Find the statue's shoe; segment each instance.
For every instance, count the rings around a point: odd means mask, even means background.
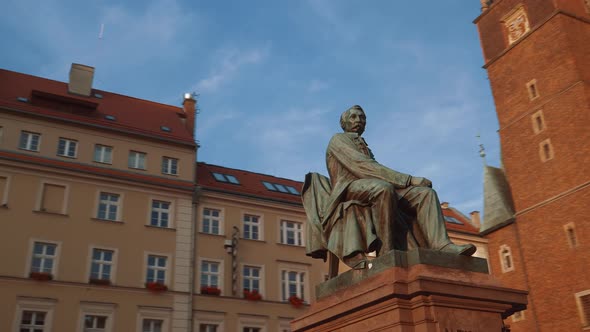
[[[445,252],[452,253],[460,255],[469,256],[473,255],[475,253],[477,249],[473,244],[457,245],[453,243],[448,243],[448,244],[444,246],[440,249],[438,250]]]
[[[355,255],[351,257],[343,258],[343,262],[351,268],[354,269],[358,270],[360,269],[364,269],[368,267],[368,261],[367,256],[360,252]]]

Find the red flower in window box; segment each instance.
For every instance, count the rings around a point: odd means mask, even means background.
[[[297,308],[301,307],[304,303],[304,301],[300,298],[294,295],[290,297],[289,297],[288,301],[296,308]]]
[[[244,289],[243,293],[245,298],[248,300],[254,301],[258,301],[262,299],[262,297],[260,293],[257,290],[253,290],[251,291],[247,289]]]
[[[146,282],[145,287],[150,290],[158,292],[159,291],[165,291],[168,289],[166,285],[162,283],[156,282]]]
[[[110,285],[111,285],[111,281],[108,279],[102,279],[90,278],[89,281],[90,284],[103,285],[107,286]]]
[[[48,281],[53,279],[53,277],[51,273],[43,272],[30,272],[29,277],[32,279],[39,281]]]
[[[214,286],[205,286],[201,287],[201,294],[218,296],[221,294],[221,290],[218,288]]]

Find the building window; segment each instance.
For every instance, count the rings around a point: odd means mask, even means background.
[[[531,116],[533,129],[534,133],[537,134],[541,132],[545,129],[545,123],[543,114],[542,110],[540,110],[536,112]]]
[[[220,267],[220,263],[218,262],[202,260],[201,263],[200,284],[201,288],[208,287],[212,287],[220,289],[220,278],[221,274]]]
[[[81,302],[80,307],[81,314],[80,325],[78,331],[91,332],[109,332],[113,331],[113,318],[116,305],[108,303],[86,302]]]
[[[512,11],[502,20],[505,26],[506,31],[509,45],[520,39],[522,37],[530,30],[528,19],[525,12],[524,7],[520,5]]]
[[[94,161],[97,162],[101,163],[110,164],[112,163],[112,147],[98,144],[95,145],[94,154]]]
[[[534,79],[526,83],[526,84],[528,95],[530,100],[533,100],[539,97],[539,93],[538,92],[536,79]]]
[[[209,208],[203,208],[203,215],[202,220],[201,231],[204,233],[219,235],[221,234],[222,224],[222,215],[221,210]]]
[[[280,236],[280,242],[283,244],[302,246],[303,244],[303,230],[302,223],[292,221],[282,220],[281,219]]]
[[[200,323],[198,332],[218,332],[219,325],[218,324]]]
[[[31,263],[31,273],[36,273],[47,274],[53,276],[55,270],[57,255],[57,244],[53,243],[38,242],[34,242],[33,247],[33,251]]]
[[[590,290],[586,290],[575,294],[577,304],[582,324],[584,328],[590,327]]]
[[[21,133],[19,144],[19,148],[24,150],[33,151],[39,151],[40,139],[41,134],[31,132],[23,131]]]
[[[246,214],[243,217],[243,238],[246,239],[257,240],[261,240],[260,231],[261,225],[259,216]]]
[[[7,207],[8,203],[8,196],[10,184],[10,177],[11,176],[7,175],[0,174],[0,207]]]
[[[119,220],[120,195],[111,193],[101,192],[99,198],[99,203],[97,217],[99,219],[115,221]]]
[[[146,170],[146,153],[134,151],[130,151],[129,153],[128,160],[128,167],[130,168]]]
[[[275,183],[271,183],[266,181],[261,181],[267,190],[274,191],[283,193],[287,193],[295,195],[299,195],[300,194],[297,189],[296,189],[292,186]]]
[[[262,294],[261,283],[262,285],[262,270],[260,267],[244,265],[243,268],[243,276],[242,274],[243,282],[243,290],[251,292],[254,291],[259,292],[257,293]]]
[[[239,320],[238,329],[239,332],[266,332],[266,321],[262,319],[250,318],[249,316],[248,318],[244,317]]]
[[[17,297],[17,306],[15,322],[18,331],[29,332],[42,332],[51,331],[52,325],[53,311],[57,300],[46,298],[35,298],[26,296],[28,297]]]
[[[146,283],[151,283],[166,284],[167,260],[167,256],[149,255],[147,257],[147,262]]]
[[[42,332],[46,331],[46,327],[45,323],[46,317],[46,312],[40,311],[30,311],[26,310],[22,312],[19,328],[19,332]]]
[[[85,315],[84,320],[84,332],[101,332],[106,331],[106,325],[108,317],[107,316],[97,315]]]
[[[575,224],[572,222],[565,225],[564,224],[564,229],[568,244],[570,248],[574,248],[578,246],[578,241],[575,228]]]
[[[306,272],[296,270],[282,269],[281,272],[281,298],[283,302],[289,301],[290,298],[294,296],[306,302],[305,289],[305,284]]]
[[[160,201],[158,200],[153,200],[152,203],[150,221],[150,225],[153,226],[166,228],[169,227],[171,202]]]
[[[235,184],[239,185],[240,183],[236,177],[232,175],[213,172],[212,173],[213,177],[214,175],[215,180],[219,182],[223,182],[228,183]]]
[[[142,332],[162,332],[163,330],[163,320],[157,319],[144,319],[142,323]]]
[[[42,185],[40,196],[38,199],[37,207],[38,211],[61,214],[65,214],[67,209],[67,192],[68,194],[67,186],[58,184],[51,183],[47,183],[43,182]]]
[[[77,148],[78,142],[75,140],[68,139],[64,138],[60,138],[58,142],[58,144],[57,155],[60,156],[72,158],[76,158],[77,152]]]
[[[554,158],[554,152],[550,139],[546,139],[540,143],[539,144],[539,152],[542,163],[550,160]]]
[[[111,281],[113,266],[114,254],[114,250],[109,250],[94,248],[92,251],[92,257],[90,273],[90,281]]]
[[[173,175],[177,175],[178,173],[178,159],[167,157],[163,157],[162,162],[162,173],[164,174]]]
[[[503,273],[509,272],[514,270],[514,265],[511,251],[510,247],[506,245],[502,245],[500,248],[499,252],[501,267]]]

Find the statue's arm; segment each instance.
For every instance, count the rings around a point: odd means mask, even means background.
[[[380,164],[373,159],[364,154],[357,148],[352,140],[344,135],[335,135],[331,140],[329,144],[327,153],[332,155],[336,160],[358,178],[377,178],[391,183],[397,188],[405,188],[409,186],[412,178],[410,175],[398,172]]]

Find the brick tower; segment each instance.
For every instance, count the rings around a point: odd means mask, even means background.
[[[474,22],[478,28],[485,62],[498,116],[503,168],[485,167],[485,213],[482,231],[489,239],[490,264],[492,272],[508,286],[526,289],[530,292],[528,309],[507,320],[513,331],[580,331],[590,325],[590,0],[482,0],[482,13]]]

